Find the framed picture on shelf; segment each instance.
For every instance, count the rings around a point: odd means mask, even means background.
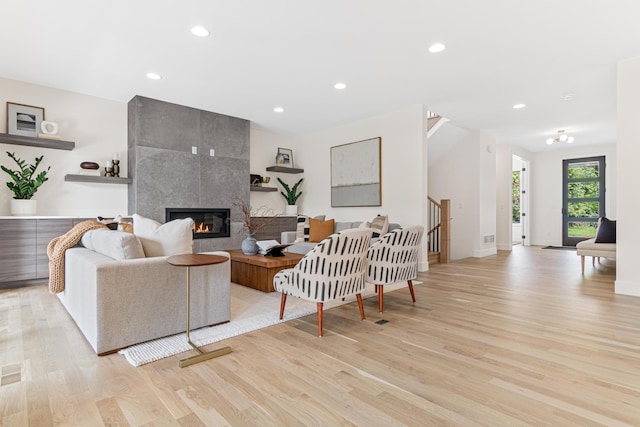
[[[26,105],[9,102],[7,102],[7,133],[13,135],[37,137],[45,114],[45,109],[40,107]]]
[[[294,167],[292,150],[287,148],[278,148],[278,153],[276,157],[276,165],[284,167],[292,168]]]

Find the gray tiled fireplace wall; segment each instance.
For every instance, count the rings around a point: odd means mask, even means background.
[[[232,203],[236,197],[249,202],[250,151],[249,134],[250,121],[242,119],[143,97],[135,96],[128,104],[128,176],[134,178],[128,192],[128,209],[131,214],[136,213],[165,223],[165,208],[231,208],[231,218],[237,217],[239,213]],[[231,228],[231,236],[227,238],[204,239],[194,240],[194,251],[199,252],[235,248],[239,248],[244,235],[240,233],[240,223],[233,221]],[[197,147],[197,154],[192,154],[192,147]],[[210,156],[210,149],[214,149],[214,156]]]

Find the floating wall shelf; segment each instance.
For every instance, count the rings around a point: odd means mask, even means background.
[[[65,181],[79,182],[94,183],[122,184],[127,184],[132,183],[132,178],[115,177],[99,176],[88,175],[74,174],[66,174],[65,177]]]
[[[285,173],[296,174],[303,173],[304,169],[297,168],[293,168],[278,166],[272,166],[266,168],[267,171]]]
[[[277,188],[271,187],[265,187],[253,185],[250,186],[250,191],[263,192],[273,192],[277,191]]]
[[[0,143],[27,146],[66,150],[73,150],[76,142],[53,139],[22,136],[6,134],[0,134]]]

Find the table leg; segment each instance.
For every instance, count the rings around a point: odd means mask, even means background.
[[[186,334],[187,341],[194,350],[198,352],[197,355],[180,360],[179,365],[182,368],[190,365],[231,353],[231,348],[228,346],[213,350],[208,352],[204,352],[193,343],[190,341],[190,266],[187,266],[187,301]]]

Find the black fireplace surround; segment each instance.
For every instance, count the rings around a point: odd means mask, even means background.
[[[230,237],[230,208],[166,208],[165,217],[166,222],[176,219],[192,218],[195,223],[193,233],[195,239]]]

